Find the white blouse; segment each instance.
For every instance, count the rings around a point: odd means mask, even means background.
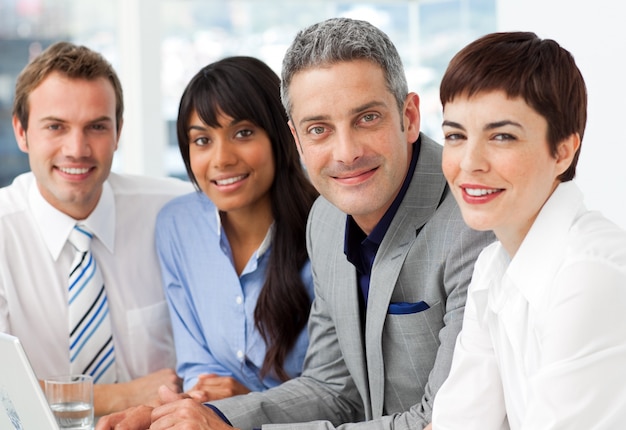
[[[546,429],[611,429],[626,428],[626,233],[601,215],[585,209],[581,192],[573,182],[560,184],[543,208],[514,258],[510,259],[500,243],[496,242],[485,249],[477,260],[466,306],[463,328],[457,340],[450,376],[440,389],[434,402],[433,430],[460,429],[466,430],[513,429],[537,430]]]

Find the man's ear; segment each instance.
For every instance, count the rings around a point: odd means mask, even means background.
[[[573,160],[575,155],[579,148],[581,143],[580,135],[578,133],[574,133],[562,141],[558,144],[556,157],[557,161],[557,176],[558,176],[565,172],[570,166]]]
[[[119,146],[119,143],[123,126],[124,121],[121,119],[117,127],[117,136],[115,150],[117,150]]]
[[[406,98],[403,110],[403,125],[406,131],[408,143],[411,144],[415,142],[419,136],[421,117],[419,107],[420,100],[418,95],[415,93],[409,93]]]
[[[290,130],[293,137],[299,154],[301,158],[303,157],[303,153],[302,148],[297,131],[296,130],[291,119],[289,119],[288,124]]]
[[[23,153],[28,153],[28,145],[26,133],[26,129],[22,125],[21,121],[18,119],[16,115],[13,115],[12,122],[15,138],[17,142],[19,148]]]

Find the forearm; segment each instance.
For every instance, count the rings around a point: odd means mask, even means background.
[[[131,406],[125,394],[124,384],[94,384],[94,416],[102,416],[125,409]]]
[[[123,384],[94,384],[94,415],[98,417],[122,410],[129,407],[123,394],[124,391],[122,386]],[[45,382],[42,380],[38,380],[43,392],[45,389]]]
[[[123,410],[130,407],[141,405],[155,406],[159,404],[158,389],[163,385],[175,392],[180,392],[181,388],[180,380],[173,369],[163,369],[128,382],[115,384],[94,384],[94,415],[100,416]]]
[[[344,392],[340,395],[330,390],[323,384],[304,377],[300,377],[262,393],[252,393],[210,403],[218,408],[231,422],[236,427],[243,429],[258,428],[267,423],[291,423],[306,422],[318,420],[329,420],[336,425],[346,422],[362,419],[361,408],[355,408],[354,402],[360,399],[354,387],[351,393]]]
[[[356,422],[350,422],[334,426],[330,421],[316,421],[294,424],[277,424],[263,425],[261,430],[421,430],[426,428],[427,424],[423,417],[423,414],[419,412],[419,405],[415,405],[411,410],[398,414],[384,416],[373,420]]]

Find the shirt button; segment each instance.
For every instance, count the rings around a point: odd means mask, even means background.
[[[239,305],[243,303],[243,298],[241,296],[237,296],[236,299],[236,303],[239,304]]]
[[[244,354],[243,351],[239,350],[238,350],[236,354],[238,359],[240,359],[240,360],[244,358]]]

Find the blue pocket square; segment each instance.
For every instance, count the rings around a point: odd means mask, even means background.
[[[388,310],[388,314],[400,315],[405,314],[411,314],[421,312],[425,310],[429,309],[429,305],[423,301],[414,303],[402,302],[390,303]]]

